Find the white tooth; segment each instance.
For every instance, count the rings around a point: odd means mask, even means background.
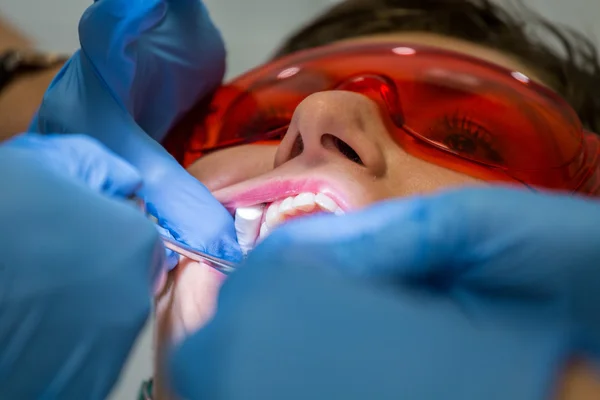
[[[327,211],[333,213],[339,208],[335,201],[326,195],[322,193],[318,193],[315,197],[315,201],[318,206],[325,211]]]
[[[279,212],[283,214],[288,214],[292,212],[293,208],[293,199],[292,197],[288,197],[280,204],[279,208]]]
[[[264,239],[269,233],[269,226],[265,223],[267,222],[263,222],[261,226],[260,225],[259,240],[260,240]]]
[[[338,216],[344,215],[345,213],[339,206],[334,212],[335,215]]]
[[[259,205],[257,206],[236,208],[235,217],[235,226],[238,242],[243,253],[246,254],[254,248],[257,237],[258,237],[264,208],[264,205]]]
[[[309,212],[313,210],[316,206],[315,201],[315,195],[312,193],[301,193],[294,198],[293,203],[293,208],[305,212]]]
[[[266,214],[265,220],[268,226],[272,228],[273,227],[277,226],[283,220],[282,215],[280,212],[279,207],[277,204],[271,204],[268,208]]]

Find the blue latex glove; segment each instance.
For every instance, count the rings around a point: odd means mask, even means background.
[[[595,305],[600,304],[600,204],[589,200],[498,189],[474,189],[382,204],[346,217],[327,217],[299,220],[273,233],[251,255],[246,265],[228,279],[221,291],[216,317],[209,325],[186,341],[174,356],[172,370],[174,385],[182,396],[191,399],[332,399],[396,399],[400,396],[412,399],[550,399],[552,387],[566,358],[578,352],[597,358],[600,347],[600,328]]]
[[[152,287],[162,274],[164,252],[153,224],[132,206],[108,197],[132,195],[141,183],[140,175],[134,169],[86,137],[74,135],[64,137],[28,135],[10,141],[0,147],[0,217],[4,230],[0,244],[0,391],[5,399],[105,399],[120,373],[123,364],[151,309]]]
[[[225,55],[223,43],[202,2],[195,0],[98,0],[86,11],[80,23],[79,32],[82,48],[68,62],[54,80],[46,94],[31,129],[41,133],[56,132],[63,133],[84,132],[97,139],[139,171],[145,184],[139,194],[146,202],[147,208],[172,237],[193,247],[232,261],[241,261],[241,254],[235,238],[233,219],[204,186],[186,172],[155,140],[161,140],[175,121],[199,99],[206,95],[220,83],[223,76]]]

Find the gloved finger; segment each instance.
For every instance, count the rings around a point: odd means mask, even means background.
[[[152,215],[148,215],[147,209],[145,203],[141,202],[139,198],[137,197],[131,200],[133,201],[135,207],[139,209],[144,215],[148,216],[148,219],[154,223],[155,227],[158,232],[161,239],[164,237],[167,238],[172,238],[172,235],[165,229],[158,224],[158,220],[154,217]],[[164,246],[164,259],[163,263],[165,267],[165,272],[170,271],[176,267],[180,260],[180,256],[176,253],[169,249]],[[166,283],[167,278],[165,273],[164,278],[160,280],[159,287],[163,288]]]
[[[176,267],[179,262],[180,258],[179,254],[178,254],[167,248],[165,248],[165,260],[166,268],[169,272]],[[165,237],[174,239],[168,230],[164,228],[157,224],[157,229],[160,235]]]
[[[225,48],[219,32],[214,25],[203,2],[198,0],[151,0],[145,1],[113,0],[99,0],[89,7],[80,21],[79,32],[82,51],[89,60],[95,71],[121,105],[151,137],[160,141],[178,118],[193,106],[195,102],[220,84],[225,71]]]
[[[30,133],[17,136],[3,143],[2,146],[18,151],[33,153],[32,161],[61,175],[70,177],[97,192],[116,197],[127,197],[133,195],[142,185],[142,180],[137,170],[124,160],[118,157],[95,140],[84,135],[44,135]]]
[[[147,211],[158,219],[158,224],[166,230],[171,237],[194,248],[204,251],[212,255],[234,262],[240,262],[242,258],[241,251],[236,239],[235,229],[232,216],[213,196],[207,188],[184,170],[174,168],[166,172],[159,182],[148,182],[140,192],[146,203]]]
[[[454,277],[473,284],[516,288],[526,284],[542,289],[541,281],[555,288],[565,276],[564,265],[589,265],[600,256],[600,247],[589,247],[589,240],[596,240],[595,232],[600,221],[600,206],[593,201],[565,196],[542,194],[502,188],[482,188],[455,190],[429,196],[391,201],[342,217],[325,216],[298,220],[274,232],[249,256],[284,258],[298,256],[302,252],[315,261],[320,258],[327,259],[329,264],[347,273],[362,276],[390,276],[421,279]],[[544,265],[544,268],[523,268],[527,264]]]
[[[79,131],[85,128],[85,132],[98,140],[134,166],[143,175],[144,185],[140,193],[149,211],[158,219],[159,224],[175,238],[192,247],[235,262],[243,259],[236,240],[233,218],[206,188],[177,163],[158,143],[147,135],[133,120],[131,116],[116,106],[113,97],[104,94],[102,83],[93,75],[86,59],[76,54],[71,61],[78,60],[71,70],[77,72],[74,79],[59,78],[50,89],[38,113],[37,128],[44,132],[50,132],[58,130],[69,132]],[[73,119],[64,122],[58,117],[65,108],[65,99],[71,101],[66,108],[80,109],[86,117],[84,121]],[[70,93],[79,93],[82,86],[88,91],[102,94],[93,98],[93,102],[88,99],[71,97]],[[104,110],[100,114],[95,110]],[[119,136],[114,132],[123,132]],[[106,117],[107,112],[111,118]]]

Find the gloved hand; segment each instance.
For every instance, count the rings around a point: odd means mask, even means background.
[[[98,0],[84,13],[78,29],[82,48],[68,62],[52,83],[30,130],[44,133],[53,132],[66,133],[83,132],[97,139],[133,166],[140,172],[144,182],[140,195],[146,202],[148,209],[171,236],[191,246],[232,261],[239,261],[242,255],[235,239],[235,231],[232,217],[211,195],[207,189],[185,171],[154,139],[160,141],[178,118],[220,83],[224,72],[225,51],[218,31],[212,23],[202,2],[195,0],[159,0],[139,1],[117,0]]]
[[[172,369],[173,384],[184,398],[241,399],[409,398],[420,399],[548,399],[567,357],[580,353],[596,358],[600,350],[600,328],[595,306],[600,303],[600,204],[590,200],[490,188],[462,190],[420,198],[393,201],[341,218],[331,216],[301,219],[279,229],[254,250],[247,263],[228,279],[221,290],[216,317],[209,325],[186,341],[174,355]]]
[[[0,217],[4,230],[0,244],[0,391],[2,399],[105,399],[120,373],[122,366],[150,311],[153,285],[164,276],[164,252],[155,228],[137,209],[109,196],[130,196],[141,185],[140,175],[133,168],[86,137],[74,135],[41,137],[32,134],[16,138],[0,146]]]

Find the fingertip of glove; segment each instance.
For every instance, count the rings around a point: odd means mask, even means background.
[[[179,262],[180,256],[175,252],[163,246],[164,252],[164,263],[166,271],[171,271],[176,267]],[[154,225],[159,234],[159,237],[165,237],[173,239],[173,237],[168,230],[164,228],[157,224]]]
[[[243,261],[244,257],[242,253],[241,249],[238,243],[233,239],[228,239],[223,242],[222,247],[221,257],[226,260],[236,263],[239,263]]]
[[[178,265],[179,261],[179,255],[171,250],[167,249],[165,249],[165,261],[166,269],[167,271],[171,271]]]

